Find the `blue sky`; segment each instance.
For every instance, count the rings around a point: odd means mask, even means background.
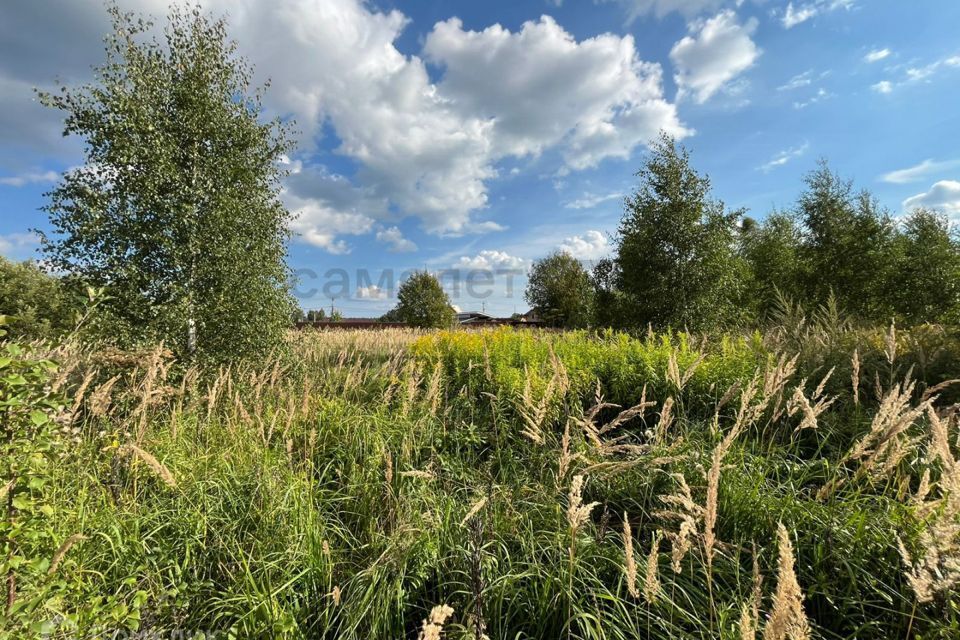
[[[378,315],[395,304],[391,296],[404,271],[421,267],[443,273],[457,307],[507,314],[525,310],[523,272],[536,259],[560,247],[589,262],[605,255],[648,141],[662,128],[684,139],[698,169],[709,174],[717,197],[757,218],[794,204],[803,176],[820,156],[875,195],[895,214],[923,204],[960,218],[960,37],[960,4],[954,0],[606,0],[472,2],[393,0],[203,0],[214,14],[227,13],[241,51],[272,84],[266,103],[270,113],[296,120],[300,135],[282,197],[297,217],[289,262],[303,276],[299,289],[305,309],[334,304],[350,316]],[[29,229],[44,227],[43,196],[64,170],[82,163],[81,143],[60,137],[59,115],[36,104],[31,88],[86,81],[101,56],[107,21],[100,0],[33,0],[0,6],[0,254],[19,260],[35,256],[36,240]],[[162,17],[166,0],[125,0],[123,6]],[[472,291],[454,285],[452,272],[464,279],[472,269],[493,269],[494,284],[474,275]]]

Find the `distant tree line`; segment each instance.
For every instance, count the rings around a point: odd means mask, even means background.
[[[830,305],[863,322],[956,322],[960,313],[960,240],[946,215],[919,207],[900,219],[881,206],[875,197],[834,173],[823,159],[803,180],[804,188],[792,209],[773,212],[761,221],[745,216],[744,210],[731,210],[711,195],[710,181],[691,166],[689,152],[665,134],[652,145],[651,154],[637,174],[639,185],[625,201],[625,211],[613,240],[614,256],[599,261],[589,273],[567,254],[554,254],[534,264],[525,297],[556,326],[668,327],[702,330],[762,323],[787,303],[810,309]]]

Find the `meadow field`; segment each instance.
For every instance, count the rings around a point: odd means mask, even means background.
[[[16,541],[4,562],[10,598],[5,637],[149,637],[298,638],[956,638],[960,632],[960,468],[956,455],[960,335],[932,325],[904,331],[812,323],[744,336],[513,331],[306,331],[289,333],[286,350],[259,364],[204,370],[179,366],[163,348],[133,352],[64,346],[8,346],[1,364],[8,393],[4,419],[22,466],[6,488],[5,530]]]

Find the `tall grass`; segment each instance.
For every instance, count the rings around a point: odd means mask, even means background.
[[[936,386],[960,374],[925,351],[921,357],[910,331],[850,331],[832,340],[765,335],[715,337],[531,332],[303,332],[290,335],[289,348],[268,361],[213,370],[179,368],[162,348],[133,354],[61,348],[52,355],[63,364],[58,385],[69,394],[61,419],[65,439],[48,489],[49,527],[60,548],[21,543],[24,558],[50,561],[52,578],[16,596],[30,605],[33,628],[6,621],[5,634],[25,638],[42,626],[63,637],[116,630],[218,632],[240,638],[843,638],[956,637],[960,634],[957,424],[949,386]]]

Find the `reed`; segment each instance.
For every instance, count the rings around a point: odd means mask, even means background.
[[[20,602],[52,602],[76,625],[77,635],[101,633],[104,620],[123,633],[223,628],[240,637],[342,638],[352,640],[407,637],[776,638],[948,637],[956,627],[960,507],[953,383],[960,375],[946,368],[889,384],[888,368],[908,370],[916,361],[908,329],[897,328],[825,339],[815,332],[784,349],[780,337],[591,334],[496,330],[473,332],[298,332],[289,336],[289,349],[257,363],[182,367],[149,348],[133,354],[60,351],[67,374],[52,412],[59,427],[80,400],[69,434],[59,435],[46,482],[10,475],[0,455],[0,503],[23,505],[11,522],[42,522],[43,535],[18,540]],[[847,383],[834,380],[849,366],[860,369]],[[760,565],[774,586],[764,595]]]

